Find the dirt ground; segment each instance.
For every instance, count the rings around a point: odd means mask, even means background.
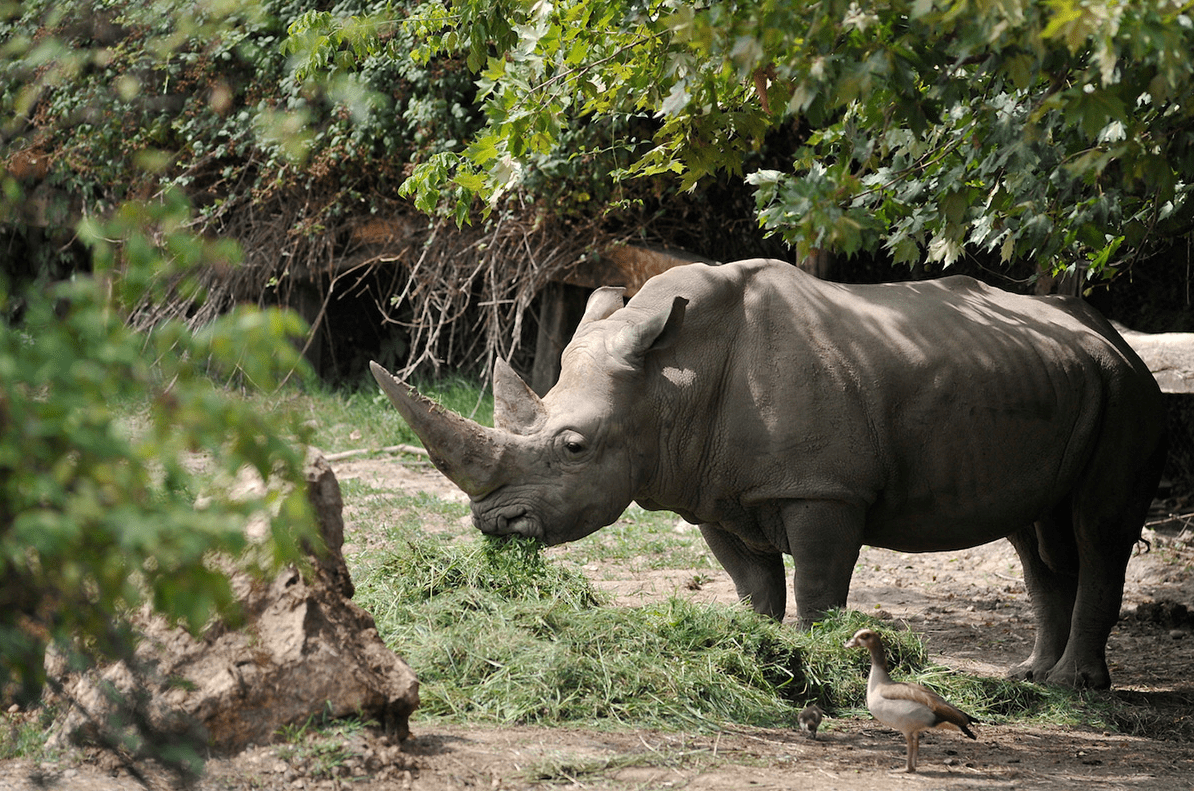
[[[1125,703],[1125,723],[1115,732],[1014,724],[979,727],[976,743],[951,734],[927,734],[922,741],[918,775],[903,775],[904,745],[901,735],[869,719],[827,719],[814,742],[795,730],[733,727],[711,735],[645,731],[612,733],[566,729],[463,727],[411,720],[412,737],[400,746],[370,732],[357,734],[341,747],[344,759],[331,775],[278,745],[253,748],[236,757],[211,759],[199,787],[202,791],[357,789],[361,791],[558,788],[656,789],[844,789],[1142,789],[1168,791],[1194,789],[1194,636],[1191,619],[1178,604],[1194,607],[1194,529],[1178,524],[1147,532],[1130,565],[1121,618],[1107,648],[1115,687],[1111,693]],[[864,548],[854,579],[848,606],[891,618],[923,635],[933,660],[947,667],[996,678],[1029,653],[1034,629],[1018,562],[1009,544],[1003,541],[965,551],[916,555]],[[6,762],[0,765],[0,791],[60,788],[84,791],[122,791],[142,787],[124,772],[79,755],[53,763]],[[630,573],[616,580],[593,574],[594,581],[624,604],[675,594],[704,600],[735,601],[732,584],[721,570],[694,575],[688,570]],[[448,497],[464,497],[432,470],[376,459],[334,463],[340,481],[364,476],[394,488],[429,491]]]

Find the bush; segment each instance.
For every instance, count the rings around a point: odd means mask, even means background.
[[[348,211],[368,215],[377,208],[375,190],[401,184],[408,161],[459,148],[479,122],[471,105],[475,88],[464,66],[445,58],[430,69],[406,60],[372,59],[327,86],[298,79],[283,48],[288,28],[310,5],[287,0],[201,5],[135,0],[31,0],[0,14],[0,38],[7,43],[0,59],[0,163],[37,162],[37,167],[6,167],[11,185],[35,189],[50,206],[38,219],[50,233],[72,228],[80,214],[105,216],[123,201],[171,186],[187,190],[208,230],[254,241],[254,285],[323,269],[326,230]],[[376,13],[390,5],[373,0],[317,4],[338,13]],[[410,38],[397,26],[386,38]]]
[[[190,205],[173,191],[157,202],[124,204],[108,222],[85,222],[80,234],[94,253],[94,273],[55,283],[43,282],[16,295],[0,278],[0,690],[5,699],[32,700],[45,680],[42,657],[48,644],[88,659],[129,653],[132,645],[124,614],[144,604],[197,632],[213,615],[233,616],[233,600],[225,574],[212,561],[213,553],[242,553],[249,568],[262,572],[298,558],[298,541],[312,534],[303,478],[302,427],[283,413],[264,416],[233,391],[213,384],[212,376],[247,387],[269,388],[303,365],[291,341],[304,329],[296,318],[280,311],[236,310],[198,334],[188,331],[179,320],[164,322],[151,335],[130,331],[126,322],[133,307],[182,288],[198,265],[228,264],[237,251],[185,231]],[[281,484],[258,496],[234,499],[225,488],[245,466]],[[249,546],[245,535],[246,521],[264,516],[270,526],[268,541]]]

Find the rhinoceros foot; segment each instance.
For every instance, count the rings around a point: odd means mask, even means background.
[[[1008,677],[1013,679],[1070,688],[1097,689],[1106,689],[1111,686],[1109,670],[1105,664],[1079,667],[1076,662],[1064,658],[1050,667],[1031,658],[1009,669]]]
[[[1007,676],[1012,679],[1023,681],[1035,681],[1042,684],[1055,663],[1056,659],[1046,661],[1038,658],[1034,655],[1009,669]]]
[[[1109,670],[1104,662],[1098,665],[1092,664],[1083,666],[1073,661],[1068,661],[1064,659],[1048,671],[1043,680],[1046,684],[1063,687],[1091,689],[1108,689],[1111,685]]]

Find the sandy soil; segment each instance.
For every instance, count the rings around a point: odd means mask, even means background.
[[[1194,532],[1178,527],[1147,531],[1130,565],[1122,615],[1108,647],[1115,697],[1128,704],[1125,724],[1115,733],[1020,724],[980,727],[977,743],[947,733],[924,736],[918,775],[895,774],[904,764],[903,737],[871,720],[828,719],[814,742],[793,729],[728,728],[715,735],[649,732],[604,733],[566,729],[460,727],[411,721],[413,737],[399,746],[376,734],[358,734],[342,747],[347,758],[333,777],[275,746],[258,747],[235,757],[210,760],[201,790],[359,789],[363,791],[536,788],[689,789],[1006,789],[1010,788],[1194,790],[1194,640],[1190,618],[1172,604],[1194,605]],[[855,575],[849,606],[901,621],[924,636],[933,660],[951,668],[998,677],[1030,651],[1033,628],[1018,561],[1006,541],[963,551],[919,556],[865,548]],[[114,791],[141,787],[122,771],[81,755],[38,766],[19,761],[0,763],[0,791],[45,788]],[[631,573],[612,580],[594,574],[594,581],[625,604],[674,594],[706,600],[735,601],[732,585],[723,571],[668,571]],[[433,470],[376,459],[336,462],[339,479],[366,476],[376,485],[464,497]]]

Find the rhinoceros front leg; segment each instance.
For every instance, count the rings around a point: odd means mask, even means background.
[[[749,603],[755,611],[782,621],[786,610],[786,591],[782,553],[778,551],[763,551],[750,547],[737,536],[714,523],[704,523],[699,526],[703,537],[719,563],[726,569],[734,583],[740,600]]]
[[[794,585],[798,622],[805,629],[822,618],[828,610],[845,607],[853,571],[861,548],[865,521],[865,511],[861,506],[833,500],[794,500],[784,504],[780,510],[795,568]]]

